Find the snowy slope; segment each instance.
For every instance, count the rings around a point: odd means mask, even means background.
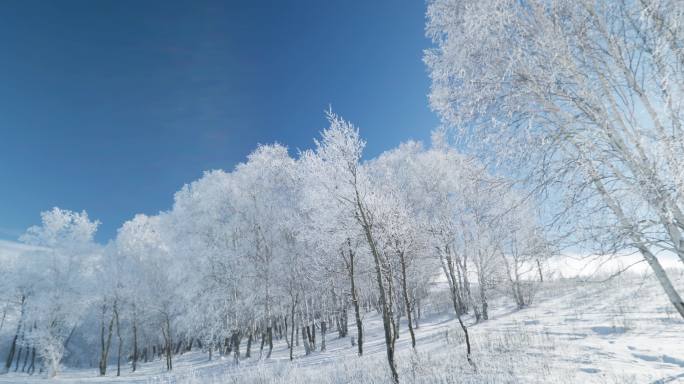
[[[476,371],[465,362],[462,334],[450,313],[434,313],[422,321],[417,332],[418,354],[411,353],[410,342],[404,323],[398,345],[398,363],[402,382],[415,383],[530,383],[671,383],[684,382],[684,323],[669,307],[659,288],[650,278],[631,275],[612,279],[606,282],[583,282],[575,280],[553,281],[541,287],[532,307],[517,311],[510,304],[511,300],[501,297],[494,301],[491,320],[471,326]],[[133,383],[271,383],[319,382],[340,383],[357,382],[374,383],[387,382],[381,320],[376,315],[365,315],[366,341],[363,358],[358,358],[349,338],[337,339],[335,333],[328,335],[328,350],[305,357],[299,346],[296,361],[290,364],[285,340],[277,342],[272,359],[258,359],[259,351],[255,345],[252,359],[244,360],[236,367],[231,358],[208,360],[206,354],[193,352],[175,358],[173,375],[164,372],[161,360],[145,364],[134,374],[128,373],[128,366],[122,378],[97,377],[95,370],[66,370],[51,381],[70,383],[128,382]],[[39,375],[29,376],[10,373],[0,376],[0,383],[42,383],[50,381]],[[684,277],[679,270],[672,279],[683,283]],[[108,375],[115,373],[115,367],[109,367]]]

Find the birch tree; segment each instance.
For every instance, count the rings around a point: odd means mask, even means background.
[[[391,300],[393,295],[391,269],[388,260],[377,242],[376,216],[371,207],[380,202],[377,191],[373,190],[365,170],[361,163],[361,157],[365,143],[360,137],[358,131],[353,125],[331,112],[327,113],[330,127],[322,132],[320,141],[316,140],[316,149],[302,155],[311,163],[311,167],[317,175],[319,182],[323,184],[329,195],[343,205],[354,218],[364,236],[372,257],[375,271],[375,281],[380,303],[388,363],[393,382],[398,383],[399,380],[395,360],[395,339],[392,306]]]
[[[615,250],[621,247],[639,250],[674,307],[684,317],[684,304],[657,256],[663,250],[684,260],[682,194],[684,142],[682,128],[682,92],[684,88],[683,20],[684,8],[683,2],[670,0],[599,2],[584,0],[525,1],[503,0],[471,1],[437,0],[429,3],[427,32],[437,46],[427,51],[425,57],[432,79],[431,104],[447,124],[456,128],[478,154],[496,161],[510,172],[520,169],[539,191],[563,194],[569,206],[590,205],[597,214],[612,216],[611,230]]]
[[[79,213],[57,208],[41,213],[42,225],[30,227],[20,239],[24,243],[42,247],[27,254],[43,269],[42,275],[31,305],[27,309],[35,326],[31,327],[23,322],[24,331],[40,357],[47,363],[50,377],[57,375],[69,341],[89,304],[89,297],[85,294],[90,288],[94,272],[93,267],[99,258],[100,250],[93,238],[99,224],[97,221],[91,221],[85,211]]]

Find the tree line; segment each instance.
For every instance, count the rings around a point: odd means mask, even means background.
[[[213,170],[175,193],[173,208],[154,216],[138,215],[121,226],[115,239],[102,246],[93,240],[99,223],[80,213],[55,208],[42,213],[42,225],[29,228],[20,239],[33,248],[3,266],[5,311],[16,319],[4,370],[34,372],[36,364],[55,375],[66,352],[78,349],[98,357],[99,374],[105,375],[113,360],[119,376],[123,365],[135,371],[139,363],[162,357],[168,370],[172,370],[174,355],[193,348],[204,351],[210,360],[215,354],[232,355],[236,363],[245,358],[270,358],[275,340],[287,343],[291,360],[298,354],[325,350],[329,336],[350,337],[360,357],[364,352],[364,317],[375,312],[382,319],[388,364],[393,380],[398,381],[395,360],[395,341],[400,335],[401,319],[406,319],[405,333],[414,349],[424,303],[430,297],[431,286],[441,281],[448,287],[452,309],[467,336],[468,329],[461,317],[470,311],[477,322],[487,320],[491,290],[505,289],[520,308],[530,304],[534,283],[543,278],[542,266],[552,250],[536,220],[535,208],[506,180],[489,174],[481,163],[459,153],[438,133],[429,149],[410,141],[365,162],[362,157],[365,144],[352,124],[328,111],[329,126],[311,148],[293,157],[283,145],[261,145],[231,172]]]

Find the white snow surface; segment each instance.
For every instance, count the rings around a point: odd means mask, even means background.
[[[512,299],[500,297],[492,302],[492,312],[489,320],[474,325],[474,319],[466,318],[470,328],[476,372],[466,361],[462,333],[450,312],[432,314],[422,319],[417,330],[417,353],[412,353],[406,324],[402,322],[397,357],[401,383],[684,383],[684,321],[674,312],[652,277],[630,274],[601,282],[572,279],[547,282],[540,287],[534,302],[530,307],[518,311],[511,305]],[[295,362],[289,362],[288,350],[284,340],[276,340],[271,359],[259,358],[258,341],[252,347],[252,357],[235,364],[232,356],[208,361],[208,355],[200,352],[190,352],[174,357],[174,369],[172,373],[165,372],[162,360],[141,364],[137,372],[131,374],[129,365],[123,367],[122,377],[115,377],[116,367],[109,367],[106,377],[98,377],[96,369],[65,369],[55,378],[49,379],[41,374],[31,375],[10,373],[0,376],[0,383],[306,383],[378,383],[389,382],[381,320],[376,314],[366,314],[364,318],[365,337],[364,356],[359,359],[349,337],[338,339],[336,331],[327,335],[327,351],[304,356],[303,347],[295,347]],[[671,272],[674,281],[684,282],[684,273],[680,270]],[[350,321],[350,334],[354,333],[353,316]]]

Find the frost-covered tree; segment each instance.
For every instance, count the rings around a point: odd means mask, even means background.
[[[446,278],[452,308],[466,336],[468,356],[470,362],[470,339],[464,315],[472,311],[478,321],[487,317],[487,296],[497,283],[515,296],[528,281],[521,271],[540,255],[540,239],[532,226],[522,225],[529,219],[501,196],[511,193],[507,183],[489,175],[479,162],[462,155],[437,136],[430,149],[411,141],[368,161],[361,160],[365,143],[354,126],[333,113],[328,114],[329,125],[312,149],[292,158],[287,148],[279,144],[259,146],[231,171],[213,170],[177,191],[172,208],[156,215],[136,215],[119,228],[116,238],[103,247],[92,240],[98,223],[90,221],[87,215],[57,209],[43,213],[43,225],[30,228],[21,239],[28,244],[22,257],[7,260],[1,267],[3,290],[14,332],[5,369],[32,373],[37,363],[56,373],[72,339],[78,344],[75,360],[97,366],[101,375],[115,362],[118,376],[128,363],[135,372],[139,363],[159,359],[172,371],[174,356],[195,348],[209,355],[231,356],[235,365],[248,358],[269,358],[276,342],[287,345],[291,361],[325,349],[330,328],[336,327],[340,338],[349,336],[361,357],[368,342],[363,319],[377,312],[382,320],[390,375],[398,383],[394,344],[405,331],[399,327],[405,315],[412,346],[418,348],[416,335],[421,314],[421,301],[427,299],[435,282]],[[492,275],[508,271],[509,279],[498,281]],[[261,338],[258,356],[251,349]]]
[[[337,183],[344,183],[344,179],[336,179],[313,152],[306,152],[299,161],[300,180],[301,186],[300,201],[303,229],[299,235],[301,239],[318,257],[312,258],[312,266],[319,272],[315,274],[320,280],[328,279],[331,298],[334,308],[336,324],[340,337],[346,336],[348,331],[347,319],[348,315],[347,309],[350,302],[353,308],[356,332],[355,339],[358,355],[362,356],[364,342],[362,304],[362,274],[369,262],[367,248],[363,246],[366,242],[356,220],[353,208],[334,192],[345,186],[338,186]]]
[[[279,289],[278,283],[283,276],[281,275],[287,255],[296,245],[296,228],[292,225],[296,222],[295,177],[295,162],[289,155],[285,147],[278,145],[261,146],[248,157],[248,161],[235,167],[234,175],[241,192],[236,201],[236,207],[242,226],[242,250],[248,261],[249,273],[255,277],[252,281],[257,304],[260,312],[258,316],[268,342],[268,350],[267,357],[270,357],[273,346],[273,330],[276,319],[276,307],[285,292]]]
[[[24,298],[20,322],[22,337],[26,338],[27,354],[29,344],[46,364],[51,376],[57,375],[69,341],[90,303],[89,290],[93,282],[94,271],[93,266],[99,261],[101,249],[93,240],[99,222],[90,220],[85,211],[80,213],[55,208],[41,214],[42,224],[28,229],[21,239],[23,243],[41,247],[26,254],[34,268],[39,268],[39,273],[32,276],[41,280],[35,282],[33,294]]]
[[[367,172],[360,161],[365,143],[360,137],[357,128],[332,112],[328,112],[329,128],[321,132],[321,139],[316,141],[316,149],[303,155],[310,164],[311,171],[316,173],[316,179],[325,189],[329,198],[334,199],[345,208],[348,213],[353,216],[359,229],[363,232],[367,245],[373,260],[376,284],[383,323],[387,357],[393,382],[398,383],[398,376],[395,360],[395,330],[392,305],[393,289],[393,277],[390,263],[378,242],[377,215],[373,208],[383,204],[377,190],[373,189]]]
[[[116,242],[120,252],[126,254],[130,259],[136,274],[142,284],[138,286],[139,290],[132,309],[136,311],[133,315],[136,321],[140,321],[140,311],[144,310],[148,322],[154,324],[156,330],[161,330],[162,349],[165,356],[167,369],[171,371],[175,331],[173,327],[176,320],[183,310],[183,303],[178,299],[177,290],[179,283],[183,278],[183,266],[173,258],[164,234],[164,222],[165,216],[150,216],[139,214],[122,226],[118,232]],[[133,345],[137,347],[137,324]]]
[[[427,32],[437,46],[424,56],[432,78],[431,104],[447,124],[456,127],[480,154],[495,159],[510,172],[521,170],[541,190],[564,196],[563,211],[589,213],[599,218],[590,229],[615,251],[626,248],[637,249],[649,265],[675,308],[684,316],[684,302],[672,284],[657,255],[663,250],[674,254],[684,261],[683,164],[680,160],[684,155],[682,92],[684,88],[684,40],[684,3],[670,0],[601,2],[586,0],[521,1],[509,0],[468,1],[436,0],[429,2]],[[579,226],[590,223],[586,216],[578,215]]]

